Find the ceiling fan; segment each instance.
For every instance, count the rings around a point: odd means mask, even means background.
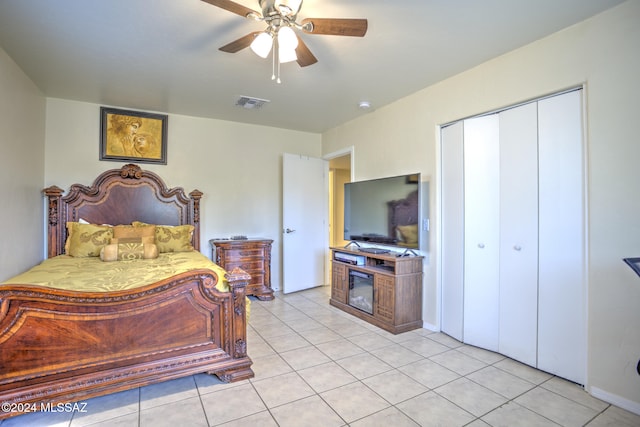
[[[263,22],[269,26],[263,31],[252,32],[218,49],[224,52],[235,53],[247,47],[251,47],[256,54],[265,59],[273,49],[274,71],[273,79],[275,79],[275,65],[285,62],[296,61],[302,68],[316,63],[317,59],[311,52],[304,42],[294,30],[298,30],[308,34],[332,35],[362,37],[366,34],[368,23],[365,19],[306,18],[297,23],[297,16],[304,0],[258,0],[262,13],[257,12],[249,8],[230,0],[201,0],[210,4],[247,18]]]

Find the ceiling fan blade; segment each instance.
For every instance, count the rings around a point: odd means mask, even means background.
[[[253,41],[261,32],[256,31],[246,35],[226,45],[219,48],[219,50],[224,52],[231,53],[235,53],[245,48],[250,46]]]
[[[261,17],[261,14],[251,9],[230,0],[201,0],[210,4],[221,8],[246,18],[249,14],[254,14]]]
[[[313,34],[349,36],[362,37],[367,33],[368,21],[365,19],[343,19],[321,18],[306,18],[302,20],[302,28],[306,33]]]
[[[317,58],[313,55],[307,46],[299,36],[297,36],[298,40],[298,44],[295,50],[297,57],[297,62],[301,67],[305,67],[313,64],[317,62]]]

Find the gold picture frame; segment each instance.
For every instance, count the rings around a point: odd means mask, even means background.
[[[159,164],[167,165],[167,129],[168,115],[101,107],[100,161],[116,161]]]

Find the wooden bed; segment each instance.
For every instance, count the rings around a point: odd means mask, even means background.
[[[238,268],[225,276],[232,291],[223,293],[214,287],[221,279],[213,270],[200,269],[174,276],[156,283],[124,291],[100,292],[81,292],[17,284],[0,284],[0,401],[4,404],[0,419],[62,403],[72,402],[202,372],[216,375],[225,383],[252,378],[251,360],[247,355],[245,293],[250,276]],[[194,225],[193,244],[196,251],[200,249],[200,200],[203,194],[195,189],[187,196],[182,188],[167,188],[160,176],[128,163],[120,169],[109,170],[99,175],[91,186],[73,184],[66,195],[56,186],[43,190],[48,202],[48,258],[63,254],[67,230],[65,222],[83,219],[95,224],[129,224],[133,221],[169,225]]]

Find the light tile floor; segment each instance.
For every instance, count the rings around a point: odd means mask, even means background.
[[[0,427],[21,426],[210,426],[295,427],[452,426],[636,426],[640,426],[640,417],[592,397],[575,384],[534,369],[498,354],[463,344],[445,335],[420,329],[395,336],[328,305],[329,288],[323,287],[288,295],[278,294],[274,301],[252,301],[248,348],[254,363],[255,379],[225,385],[215,377],[201,374],[85,401],[87,413],[34,413],[5,420]]]

